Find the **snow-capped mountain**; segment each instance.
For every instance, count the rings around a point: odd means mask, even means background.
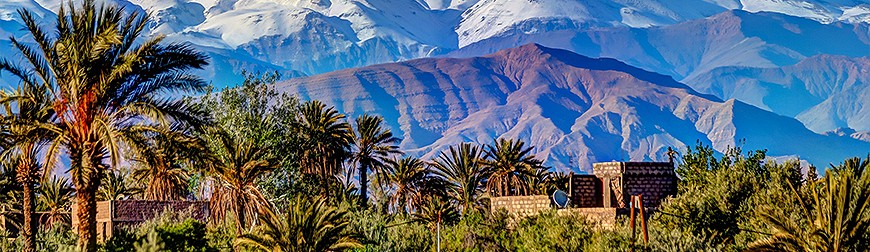
[[[843,128],[861,131],[870,131],[870,90],[870,57],[853,58],[829,55],[818,55],[806,59],[796,64],[782,67],[768,68],[738,67],[720,67],[685,82],[696,90],[725,98],[734,98],[759,107],[784,115],[795,117],[803,122],[808,128],[817,132],[826,132]]]
[[[564,30],[491,38],[483,40],[450,53],[451,56],[475,56],[530,43],[538,43],[548,46],[563,48],[588,56],[614,58],[638,67],[672,76],[679,80],[684,80],[719,67],[731,66],[772,67],[791,65],[811,56],[822,54],[843,55],[851,57],[870,56],[870,25],[865,23],[853,24],[838,22],[830,24],[823,24],[812,20],[775,13],[752,13],[735,10],[723,12],[707,18],[688,21],[673,25],[644,28],[621,27],[601,29]]]
[[[598,30],[603,28],[666,26],[714,16],[728,10],[781,13],[834,26],[845,24],[870,22],[870,3],[866,0],[695,0],[680,1],[658,0],[595,0],[587,1],[565,0],[227,0],[103,0],[134,9],[148,10],[155,19],[149,30],[153,34],[166,34],[170,40],[191,42],[214,57],[214,64],[203,73],[219,86],[237,83],[241,69],[277,70],[292,76],[316,74],[340,69],[440,55],[494,38],[511,38],[532,34],[547,34],[556,31]],[[0,4],[0,20],[15,19],[14,10],[22,7],[49,15],[58,9],[62,0],[7,0]],[[3,31],[18,30],[11,26],[0,24]],[[739,48],[746,47],[737,41],[730,45]],[[739,63],[740,54],[729,56]],[[520,43],[496,49],[515,47],[524,43]],[[521,41],[543,43],[549,41]]]
[[[365,113],[381,114],[395,131],[403,138],[402,147],[424,157],[430,157],[449,145],[461,142],[487,143],[498,137],[519,138],[537,147],[538,155],[547,158],[546,163],[562,170],[588,171],[592,162],[618,160],[666,160],[665,153],[668,145],[682,149],[699,141],[708,144],[721,151],[730,146],[740,145],[748,149],[768,148],[772,156],[796,155],[820,166],[854,155],[864,155],[870,144],[845,136],[817,134],[807,129],[797,120],[776,114],[733,99],[724,101],[712,96],[699,93],[670,77],[635,68],[613,59],[592,59],[567,51],[531,44],[482,57],[422,59],[344,70],[308,77],[296,78],[277,84],[277,90],[298,95],[304,99],[322,100],[353,117]]]

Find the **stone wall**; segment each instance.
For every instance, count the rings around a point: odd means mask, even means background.
[[[584,216],[589,224],[596,227],[603,228],[610,228],[614,227],[616,219],[617,213],[617,208],[609,208],[598,207],[594,208],[576,208],[560,209],[556,211],[560,215],[580,215]]]
[[[572,174],[570,189],[571,203],[572,207],[586,208],[587,207],[603,207],[602,198],[602,183],[600,179],[593,175],[588,175]]]
[[[514,196],[492,197],[491,200],[491,206],[492,210],[496,211],[499,209],[504,209],[511,215],[523,217],[531,215],[534,215],[546,210],[551,209],[551,201],[548,195],[534,195],[532,196]]]

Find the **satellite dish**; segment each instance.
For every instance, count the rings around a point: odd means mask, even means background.
[[[566,208],[570,203],[570,199],[567,193],[564,192],[560,190],[557,190],[553,193],[552,198],[554,202],[558,208]]]

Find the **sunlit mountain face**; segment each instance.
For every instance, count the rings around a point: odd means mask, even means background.
[[[734,145],[770,149],[773,156],[798,156],[822,166],[868,150],[870,112],[864,104],[870,100],[870,62],[870,1],[729,0],[645,1],[600,0],[586,1],[551,0],[105,0],[132,10],[147,10],[153,18],[146,33],[166,35],[168,41],[189,43],[212,56],[210,66],[198,73],[220,88],[241,83],[241,71],[278,71],[287,79],[276,88],[309,99],[320,99],[353,116],[366,112],[382,115],[403,138],[402,147],[417,155],[428,156],[450,144],[468,141],[486,143],[497,137],[517,137],[533,144],[550,165],[580,171],[596,161],[627,160],[661,160],[668,145],[681,148],[699,141],[721,150]],[[62,1],[48,0],[8,0],[0,2],[0,53],[13,56],[7,37],[27,38],[16,11],[23,8],[32,12],[50,28]],[[6,76],[1,76],[6,87],[16,84]],[[810,140],[824,144],[809,146],[802,143]]]

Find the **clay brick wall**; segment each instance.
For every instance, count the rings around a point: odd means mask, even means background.
[[[624,187],[628,195],[643,195],[643,203],[645,207],[658,207],[661,201],[668,197],[668,196],[675,195],[677,190],[677,181],[676,177],[658,176],[634,176],[626,178]]]
[[[586,208],[589,207],[603,207],[602,198],[603,194],[601,180],[597,177],[593,175],[588,175],[572,174],[570,189],[571,203],[572,207]]]
[[[191,210],[191,217],[198,220],[205,222],[208,215],[208,202],[202,201],[159,201],[137,200],[125,200],[123,201],[114,201],[114,208],[112,220],[118,222],[142,222],[151,219],[165,211],[170,211],[181,212]]]
[[[535,195],[531,196],[515,196],[493,197],[491,199],[491,206],[492,210],[505,209],[510,214],[518,216],[527,216],[537,214],[542,211],[550,209],[551,207],[549,196],[545,195]]]

